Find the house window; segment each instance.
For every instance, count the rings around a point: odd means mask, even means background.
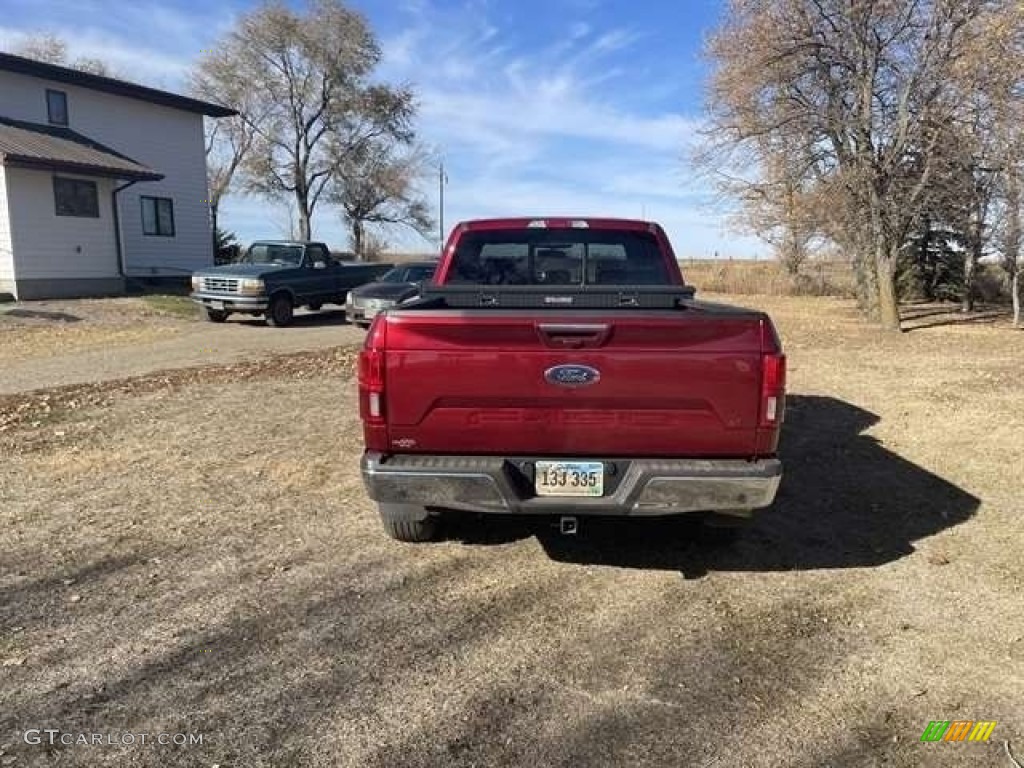
[[[65,216],[99,218],[98,192],[96,182],[78,179],[54,177],[53,181],[55,198],[55,211],[57,216]]]
[[[146,235],[163,236],[171,237],[175,235],[173,208],[173,200],[168,198],[141,196],[143,233]]]
[[[48,120],[50,124],[68,126],[68,120],[67,97],[65,92],[55,90],[47,89],[46,93],[48,114]]]

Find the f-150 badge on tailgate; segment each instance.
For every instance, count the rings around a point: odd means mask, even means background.
[[[545,370],[544,377],[549,383],[560,386],[574,388],[587,386],[597,383],[600,379],[601,375],[598,370],[588,366],[580,365],[558,365]]]

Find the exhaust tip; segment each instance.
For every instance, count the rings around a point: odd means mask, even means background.
[[[562,535],[576,535],[578,532],[578,519],[574,516],[561,516],[559,520],[559,530]]]

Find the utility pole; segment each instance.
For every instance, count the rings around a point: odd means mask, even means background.
[[[445,239],[444,210],[444,188],[447,183],[448,179],[444,169],[444,165],[442,160],[439,167],[439,250],[443,252]]]

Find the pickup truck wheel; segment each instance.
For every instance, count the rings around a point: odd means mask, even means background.
[[[207,321],[217,323],[221,323],[225,322],[229,315],[228,311],[212,309],[208,307],[203,307],[202,310],[204,316]]]
[[[293,316],[293,307],[292,302],[289,296],[285,294],[278,294],[272,298],[266,314],[266,320],[268,324],[274,327],[283,327],[288,325],[292,322]]]
[[[379,504],[379,510],[383,526],[390,537],[399,541],[413,543],[425,542],[434,540],[437,533],[437,517],[428,514],[421,508],[397,504]]]

